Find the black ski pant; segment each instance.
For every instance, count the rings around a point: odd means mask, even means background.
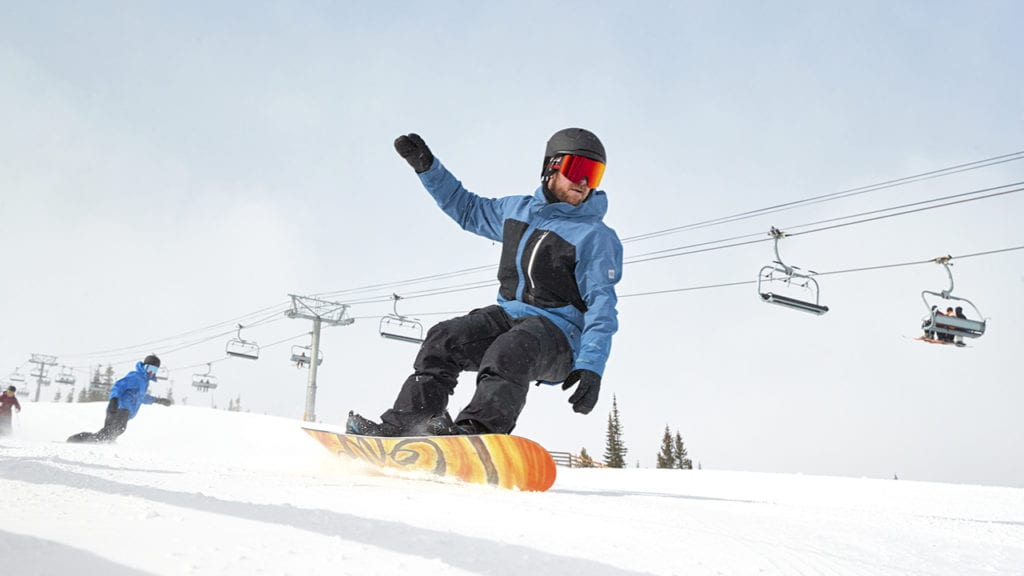
[[[126,409],[120,409],[117,398],[112,398],[108,404],[104,425],[102,429],[95,433],[83,432],[71,436],[68,440],[70,442],[83,442],[106,443],[115,441],[126,429],[128,421],[130,418],[130,412]]]
[[[571,348],[566,337],[554,323],[540,315],[514,319],[498,305],[475,310],[464,316],[441,322],[430,329],[414,363],[414,373],[407,378],[392,408],[382,415],[382,421],[390,423],[405,431],[415,430],[433,416],[441,414],[447,409],[448,399],[454,392],[459,374],[464,371],[478,372],[475,392],[471,401],[455,418],[456,423],[472,420],[491,433],[511,433],[525,404],[530,382],[537,380],[561,382],[572,369],[573,360]]]

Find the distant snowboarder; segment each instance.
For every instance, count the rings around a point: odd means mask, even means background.
[[[12,385],[8,387],[4,393],[0,397],[0,436],[8,434],[12,431],[12,407],[19,412],[22,410],[20,404],[16,397],[16,387]]]
[[[171,401],[165,398],[154,397],[148,394],[149,381],[156,380],[156,375],[160,365],[160,359],[154,355],[149,355],[141,362],[136,363],[135,369],[116,382],[111,390],[103,428],[97,432],[83,432],[70,436],[66,441],[74,443],[111,443],[125,431],[129,420],[135,417],[142,404],[159,404],[170,407]]]

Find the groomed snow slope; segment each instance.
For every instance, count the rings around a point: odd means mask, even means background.
[[[62,440],[74,432],[100,428],[105,404],[41,404],[28,404],[15,421],[15,435],[0,440],[0,566],[4,575],[27,575],[330,574],[558,575],[709,574],[822,574],[907,575],[1024,574],[1024,490],[1015,488],[721,471],[559,469],[558,480],[548,493],[529,493],[369,474],[341,463],[300,430],[300,421],[184,406],[145,406],[116,445],[67,445]]]

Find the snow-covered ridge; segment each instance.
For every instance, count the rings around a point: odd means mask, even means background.
[[[69,445],[61,442],[69,434],[102,426],[104,404],[28,404],[15,421],[15,436],[0,439],[0,547],[4,574],[396,574],[696,574],[1024,574],[1024,489],[725,471],[559,469],[559,479],[548,493],[520,493],[484,487],[408,480],[360,472],[336,460],[300,429],[299,420],[184,406],[145,406],[116,445]]]

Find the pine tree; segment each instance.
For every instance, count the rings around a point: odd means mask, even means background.
[[[688,453],[684,445],[683,441],[679,432],[677,430],[675,437],[674,444],[672,448],[674,467],[678,469],[688,469],[692,470],[693,467],[691,459],[688,458]]]
[[[55,394],[54,400],[53,401],[54,403],[58,403],[61,401],[62,397],[61,391],[58,389]]]
[[[166,398],[171,402],[172,406],[175,402],[173,394],[173,387],[169,386],[166,393]]]
[[[606,446],[604,455],[605,465],[611,468],[625,468],[625,458],[628,451],[624,445],[622,439],[622,428],[617,403],[617,399],[613,394],[613,406],[608,418],[608,425],[606,439]]]
[[[675,468],[675,454],[673,450],[672,439],[668,424],[666,424],[662,441],[661,449],[656,458],[656,468],[660,469]]]
[[[89,389],[86,396],[86,401],[104,401],[108,399],[111,388],[115,381],[113,368],[110,364],[102,374],[98,366],[90,382]]]
[[[85,397],[83,401],[90,402],[103,400],[99,391],[102,385],[102,376],[99,365],[97,366],[94,373],[89,382],[88,388],[85,392]]]
[[[72,388],[69,392],[66,398],[65,402],[68,403],[72,403],[74,400],[74,389]]]
[[[595,467],[592,459],[585,447],[580,450],[579,458],[581,463],[581,467],[588,468]]]
[[[79,402],[88,402],[95,401],[94,392],[100,384],[101,378],[100,368],[98,365],[88,383],[83,388],[80,394]]]
[[[115,372],[112,365],[108,365],[103,375],[103,384],[109,389],[114,384],[115,380]]]

